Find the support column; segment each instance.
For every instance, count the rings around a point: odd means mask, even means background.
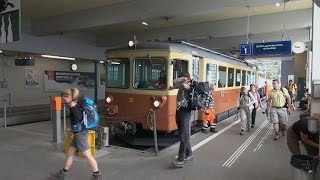
[[[62,131],[61,122],[61,113],[62,107],[61,101],[62,103],[61,97],[52,97],[51,101],[52,105],[52,113],[53,131],[53,142],[57,143],[61,143],[62,141],[62,136],[61,129]]]

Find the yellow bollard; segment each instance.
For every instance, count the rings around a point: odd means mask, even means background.
[[[89,130],[88,133],[88,144],[92,155],[94,156],[96,152],[95,145],[95,131],[91,130]],[[69,149],[70,145],[71,142],[73,138],[73,134],[70,129],[67,129],[66,132],[66,134],[64,142],[64,152],[67,153]],[[81,152],[78,152],[78,156],[82,158],[84,157]]]

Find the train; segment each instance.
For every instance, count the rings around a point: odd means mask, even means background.
[[[243,60],[230,56],[187,42],[181,41],[177,42],[140,42],[131,46],[124,46],[106,50],[106,62],[105,66],[106,74],[105,103],[105,120],[110,128],[111,134],[120,136],[127,135],[134,135],[140,131],[153,131],[153,114],[155,114],[157,132],[168,133],[176,132],[177,128],[175,116],[176,110],[176,97],[178,90],[173,88],[173,80],[177,78],[182,72],[189,72],[198,82],[207,82],[211,85],[215,86],[214,91],[216,122],[219,122],[237,113],[237,102],[241,86],[249,87],[250,84],[258,84],[260,75],[258,67]],[[201,110],[193,112],[192,121],[196,121],[201,119]]]

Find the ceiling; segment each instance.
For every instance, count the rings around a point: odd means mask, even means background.
[[[227,37],[239,37],[231,47],[238,47],[238,42],[243,39],[247,32],[246,26],[248,13],[250,18],[250,32],[265,37],[263,33],[272,34],[280,34],[283,28],[284,18],[284,5],[283,0],[184,0],[89,0],[23,0],[21,5],[23,18],[31,19],[32,23],[32,35],[40,37],[61,34],[74,34],[76,33],[90,35],[95,37],[97,45],[105,47],[111,47],[125,42],[134,35],[138,35],[140,40],[166,39],[170,37],[182,39],[201,39],[201,37],[216,36],[220,38]],[[311,18],[306,21],[312,7],[312,0],[291,0],[286,3],[286,21],[288,21],[288,29],[294,30],[305,29],[310,26]],[[197,41],[209,47],[214,44],[214,38],[209,41]],[[148,22],[149,26],[141,25],[142,21]],[[281,3],[280,7],[274,6],[277,2]],[[301,13],[304,18],[300,15],[294,15]],[[211,47],[218,48],[217,45]],[[266,16],[273,17],[268,19]],[[260,25],[263,29],[259,29]]]

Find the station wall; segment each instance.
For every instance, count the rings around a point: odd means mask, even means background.
[[[75,62],[78,66],[78,70],[74,72],[87,72],[94,73],[94,62],[86,60],[70,61],[52,59],[42,58],[35,58],[35,66],[15,66],[15,59],[18,57],[0,56],[0,82],[5,80],[6,78],[7,82],[7,88],[0,88],[0,97],[8,94],[9,92],[11,95],[11,102],[13,106],[23,106],[45,104],[49,104],[49,96],[59,96],[61,93],[61,91],[46,91],[44,83],[45,83],[45,70],[62,71],[71,72],[70,65]],[[26,85],[25,70],[32,69],[37,70],[39,75],[39,83],[38,87]],[[104,86],[100,86],[98,76],[98,100],[104,99]],[[82,95],[86,95],[94,99],[94,87],[93,89],[80,91]],[[98,64],[98,74],[104,73],[104,67],[102,64]],[[2,107],[4,103],[0,103],[0,107]],[[69,87],[72,87],[71,83]]]

